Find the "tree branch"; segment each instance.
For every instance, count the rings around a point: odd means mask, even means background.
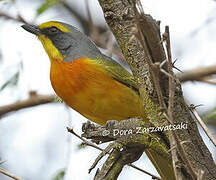
[[[83,141],[83,143],[87,145],[95,148],[101,151],[103,151],[102,152],[96,160],[89,170],[89,172],[95,167],[98,162],[105,154],[109,154],[109,158],[106,161],[101,170],[98,170],[95,176],[95,179],[116,179],[124,166],[125,165],[127,164],[129,166],[149,175],[154,179],[160,180],[160,178],[132,164],[131,163],[137,160],[142,154],[145,146],[141,147],[138,143],[138,146],[130,146],[130,150],[128,151],[126,147],[125,149],[123,143],[121,146],[121,140],[116,140],[119,141],[119,146],[115,145],[118,143],[113,143],[109,144],[107,148],[104,150],[90,142],[86,140],[82,137],[75,133],[72,128],[67,128],[69,133],[71,133]],[[86,131],[81,135],[83,136],[98,142],[99,138],[103,142],[107,142],[107,139],[115,139],[113,135],[113,129],[121,127],[125,124],[123,120],[119,123],[117,123],[112,127],[107,128],[100,126],[94,126],[94,124],[88,124],[88,129],[82,129]],[[137,121],[139,121],[139,119],[127,119],[129,120],[125,120],[125,121],[129,121],[129,124]],[[126,132],[124,140],[125,138],[126,140],[129,134],[127,134]],[[113,148],[112,152],[109,151]],[[111,132],[107,134],[108,131]],[[107,135],[104,134],[105,131]],[[120,137],[119,134],[118,137]]]
[[[142,119],[148,119],[155,127],[162,125],[167,122],[166,118],[158,113],[165,111],[160,107],[166,107],[169,99],[169,79],[167,75],[167,65],[164,66],[162,70],[159,69],[162,63],[166,58],[160,35],[159,23],[154,20],[150,15],[144,14],[143,9],[136,10],[138,4],[134,5],[135,0],[98,0],[104,12],[105,19],[117,40],[118,43],[138,83],[144,106],[144,110],[148,117]],[[176,148],[183,147],[184,153],[187,160],[191,165],[193,169],[197,172],[201,169],[205,172],[204,178],[208,179],[208,180],[216,178],[216,168],[211,154],[203,142],[196,125],[185,102],[179,81],[175,78],[175,86],[173,98],[173,107],[172,118],[174,124],[189,123],[188,129],[176,130],[175,132],[179,142],[187,142]],[[153,153],[151,157],[155,157],[157,158],[151,160],[162,177],[162,179],[175,179],[175,177],[170,178],[171,171],[165,170],[163,166],[167,166],[171,164],[168,162],[161,163],[161,160],[157,157],[157,153]],[[181,163],[182,159],[177,167],[181,173],[183,179],[192,179],[185,163]],[[136,37],[137,28],[141,32],[142,36]],[[158,98],[158,94],[162,94],[163,101]],[[181,153],[177,152],[180,157],[177,158],[181,160]],[[166,106],[162,105],[164,100]],[[153,75],[157,69],[157,74]],[[153,79],[154,76],[159,79]],[[145,152],[149,155],[149,151]],[[168,133],[162,133],[166,135]],[[150,148],[146,150],[152,150]]]
[[[25,108],[27,108],[43,104],[56,102],[56,96],[54,95],[44,95],[32,94],[28,99],[20,101],[18,101],[14,103],[3,106],[0,106],[0,118],[2,117],[8,113],[19,110]]]
[[[202,82],[202,78],[216,74],[216,65],[210,65],[212,66],[201,67],[186,71],[182,73],[177,74],[177,76],[181,83],[189,81],[199,81],[201,80]]]
[[[163,163],[169,161],[170,161],[171,164],[171,158],[170,154],[166,151],[166,144],[165,146],[163,140],[159,138],[157,132],[149,132],[154,128],[151,124],[147,123],[143,124],[143,126],[140,125],[140,123],[141,119],[137,119],[133,118],[134,119],[123,120],[119,122],[114,124],[113,126],[109,128],[101,126],[91,126],[85,130],[84,134],[82,134],[82,136],[88,139],[90,139],[94,142],[100,143],[103,142],[114,141],[119,143],[123,145],[122,146],[126,148],[133,149],[133,147],[136,147],[136,149],[148,149],[155,152],[160,159],[162,164]],[[116,172],[114,166],[112,166],[110,170],[112,170]],[[138,159],[134,157],[130,159],[133,159],[134,161]],[[168,167],[164,166],[165,170]],[[105,174],[105,171],[100,172],[104,172]]]

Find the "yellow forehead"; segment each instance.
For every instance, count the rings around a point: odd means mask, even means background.
[[[43,23],[40,25],[39,26],[40,31],[42,29],[52,27],[54,26],[63,32],[69,32],[70,31],[67,27],[60,23],[55,21],[51,21]]]

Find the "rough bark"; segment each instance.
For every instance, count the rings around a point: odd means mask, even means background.
[[[141,22],[142,33],[145,39],[145,45],[147,48],[147,52],[142,46],[139,39],[134,35],[137,27],[136,22],[137,20],[133,0],[98,0],[103,10],[106,21],[114,35],[132,71],[138,82],[142,95],[146,111],[150,120],[155,126],[162,125],[165,121],[165,119],[158,116],[158,112],[160,112],[157,94],[154,85],[148,61],[149,57],[153,63],[157,62],[161,62],[166,59],[164,50],[162,45],[159,25],[150,15],[144,14],[140,20]],[[182,122],[188,122],[188,129],[184,130],[177,130],[176,133],[180,142],[184,141],[188,142],[182,145],[184,149],[187,158],[191,163],[193,168],[197,173],[201,170],[205,171],[204,179],[216,179],[216,167],[212,158],[211,154],[205,145],[198,131],[197,126],[192,117],[190,111],[185,102],[179,81],[175,80],[176,85],[174,97],[173,122],[174,124],[178,124]],[[160,80],[160,86],[162,90],[163,97],[167,103],[168,100],[168,79],[165,74],[159,73],[158,76]],[[185,167],[185,164],[179,163],[181,164],[175,165],[175,169],[177,169],[177,176],[181,179],[192,179]],[[180,157],[179,160],[182,162]]]

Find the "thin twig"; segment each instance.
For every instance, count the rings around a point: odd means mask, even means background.
[[[171,48],[170,41],[169,28],[167,25],[165,28],[165,32],[166,36],[165,38],[167,55],[168,59],[168,74],[171,75],[167,77],[169,77],[169,82],[168,80],[169,86],[169,96],[167,113],[168,115],[167,120],[170,121],[170,124],[173,124],[173,118],[174,100],[175,90],[175,86],[174,77],[173,79],[174,74],[172,70],[172,63]],[[171,150],[173,165],[176,177],[177,178],[178,178],[176,166],[178,164],[176,164],[178,160],[177,149],[177,143],[178,139],[174,137],[178,137],[176,136],[175,136],[174,132],[170,131],[169,133],[169,137],[171,146],[170,152]]]
[[[128,164],[128,166],[132,167],[142,172],[151,176],[152,176],[152,179],[159,180],[161,180],[161,178],[159,178],[159,177],[152,174],[136,166],[132,164]]]
[[[179,68],[175,66],[175,62],[176,63],[178,59],[175,59],[172,63],[172,67],[182,73],[183,73]]]
[[[139,29],[140,41],[146,54],[148,57],[146,59],[148,63],[150,68],[150,72],[152,73],[153,82],[155,87],[158,98],[160,108],[163,110],[167,110],[167,108],[165,102],[163,98],[162,90],[161,90],[159,78],[160,64],[156,63],[153,64],[150,56],[148,52],[147,48],[145,44],[145,40],[141,31],[140,32],[140,28],[137,29]],[[194,178],[192,179],[196,179],[196,174],[193,169],[191,164],[186,157],[185,151],[180,143],[176,134],[174,131],[171,131],[173,138],[174,138],[180,154],[183,160],[187,166],[191,175]],[[165,112],[164,114],[170,124],[173,124],[171,120],[170,122],[170,117]],[[171,61],[171,52],[167,52],[169,53],[169,61]],[[173,84],[170,88],[170,91],[173,91]],[[173,106],[174,105],[170,106],[170,110],[172,108],[173,110]],[[167,38],[169,38],[169,34],[168,33]],[[173,77],[172,76],[172,81],[169,82],[171,82],[173,81]],[[171,94],[171,96],[174,96],[174,94]],[[170,102],[168,103],[172,103],[174,102]],[[169,47],[167,48],[170,48],[170,44]],[[171,78],[170,76],[167,77]],[[173,98],[172,100],[169,101],[173,101]],[[139,22],[138,25],[139,27]],[[168,51],[170,51],[169,49]]]
[[[95,160],[91,167],[89,169],[89,173],[93,170],[101,159],[107,154],[109,154],[110,151],[113,147],[114,143],[110,143],[98,156]]]
[[[16,176],[1,168],[0,169],[0,173],[5,175],[15,180],[24,180]]]
[[[72,133],[74,135],[80,139],[87,145],[97,149],[103,152],[105,151],[105,150],[101,148],[86,140],[77,134],[76,134],[72,128],[67,127],[68,132]],[[158,180],[162,180],[160,178],[148,172],[147,172],[144,170],[134,165],[130,164],[127,165],[138,170],[151,176],[155,179],[156,177]],[[108,154],[110,154],[110,152],[105,152]]]
[[[175,85],[174,74],[172,70],[172,59],[171,52],[170,37],[169,28],[167,25],[165,28],[165,32],[166,38],[165,36],[166,47],[168,59],[168,68],[169,74],[172,76],[169,76],[169,97],[168,104],[167,115],[165,115],[170,124],[173,124],[173,117],[174,101],[175,89]],[[183,161],[187,167],[193,179],[197,179],[197,175],[194,170],[192,165],[188,159],[187,160],[186,154],[183,147],[178,138],[177,134],[173,131],[171,131],[170,134],[171,146],[172,144],[171,149],[173,146],[177,146],[178,151]],[[176,165],[175,159],[179,159],[175,156],[177,156],[177,152],[175,148],[171,151],[175,158],[173,156],[174,164]]]
[[[74,135],[80,139],[87,145],[95,148],[101,151],[103,151],[103,149],[86,140],[77,134],[76,134],[72,128],[67,127],[68,132],[72,133]]]
[[[132,35],[133,32],[131,30],[135,23],[136,25],[136,14],[138,14],[137,23],[140,23],[141,30],[144,35],[147,46],[150,54],[152,58],[153,62],[161,62],[165,60],[164,50],[161,43],[158,42],[161,40],[159,27],[155,26],[156,22],[151,16],[146,14],[142,17],[137,9],[138,5],[136,4],[137,0],[131,1],[127,1],[117,0],[113,6],[113,0],[99,0],[108,24],[114,33],[125,56],[130,65],[134,75],[138,78],[141,91],[144,98],[152,100],[157,105],[156,93],[156,89],[152,86],[153,82],[152,73],[148,71],[150,69],[146,62],[147,57],[140,43],[139,44],[140,36],[130,43],[128,41]],[[189,145],[183,147],[185,151],[188,159],[192,162],[194,167],[200,168],[204,168],[206,171],[206,177],[213,177],[215,165],[209,152],[208,155],[208,150],[200,137],[198,132],[196,126],[191,126],[191,131],[176,131],[177,135],[181,135],[181,140],[191,140],[191,143],[195,146]],[[189,114],[188,109],[185,105],[183,99],[182,91],[179,83],[176,81],[177,88],[175,89],[177,93],[175,95],[175,106],[173,114],[174,115],[173,120],[175,122],[180,122],[183,120],[189,120],[190,122],[193,120],[190,113]],[[164,99],[167,98],[168,92],[168,78],[164,74],[160,73],[160,82],[161,88],[164,93]],[[182,166],[178,169],[181,169],[180,174],[180,179],[185,179],[188,174],[183,172],[188,172],[187,167]],[[159,116],[157,123],[165,122],[163,116]],[[127,7],[128,12],[124,14],[120,12],[123,12],[124,7]],[[178,157],[180,163],[177,165],[184,165],[179,155]],[[194,147],[200,149],[197,153],[193,152]],[[210,164],[204,167],[203,165],[206,161]],[[200,143],[199,146],[195,143],[197,139]],[[203,155],[202,152],[206,150],[207,154]],[[154,112],[151,114],[148,110],[147,116],[148,114],[152,115]],[[157,114],[159,107],[158,109],[154,109]],[[147,91],[141,89],[149,88]],[[148,104],[147,109],[152,106]],[[166,174],[165,177],[169,177],[170,176]],[[116,4],[120,8],[116,8]],[[128,23],[124,23],[126,19]],[[153,120],[153,117],[148,119]],[[156,48],[159,51],[155,51]],[[147,84],[145,80],[148,80]],[[208,167],[214,167],[209,169]],[[200,163],[196,162],[200,161]]]
[[[179,141],[177,135],[174,131],[171,131],[172,134],[175,140],[176,144],[176,146],[181,157],[183,161],[187,167],[187,168],[190,173],[190,174],[194,180],[198,179],[197,178],[197,174],[194,172],[191,162],[187,159],[186,154],[182,145]],[[168,116],[164,113],[164,115],[167,119],[169,123],[170,122],[171,123]]]
[[[203,121],[202,120],[201,118],[194,107],[188,106],[191,108],[189,108],[192,113],[202,128],[206,134],[209,138],[211,142],[212,142],[215,147],[216,145],[216,140],[213,135],[212,135],[210,131]]]

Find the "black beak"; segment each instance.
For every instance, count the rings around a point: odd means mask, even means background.
[[[21,26],[22,28],[31,33],[36,35],[40,35],[41,33],[41,32],[38,28],[37,26],[28,24],[25,24]]]

